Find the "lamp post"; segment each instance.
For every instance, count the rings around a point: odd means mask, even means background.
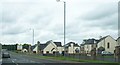
[[[34,29],[32,29],[33,33],[33,39],[32,44],[34,44]]]
[[[32,44],[34,44],[34,29],[30,28],[31,31],[32,29]]]
[[[64,46],[65,46],[66,38],[66,28],[65,30],[66,26],[66,2],[65,1],[55,0],[58,2],[63,2],[64,4]],[[65,47],[64,48],[64,55],[65,53]]]
[[[34,46],[34,29],[29,28],[31,29],[29,30],[32,30],[32,43]],[[29,45],[29,52],[31,52],[31,45]]]

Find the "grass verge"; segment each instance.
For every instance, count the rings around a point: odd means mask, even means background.
[[[120,65],[120,63],[114,62],[101,61],[95,60],[86,60],[73,58],[61,56],[44,56],[36,54],[24,53],[19,53],[21,52],[17,53],[14,54],[21,54],[25,55],[36,58],[43,59],[51,59],[56,60],[69,61],[82,62],[83,62],[87,63],[85,62],[90,63],[109,63],[109,65]]]

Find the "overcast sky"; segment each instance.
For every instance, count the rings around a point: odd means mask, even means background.
[[[56,0],[0,0],[0,33],[1,31],[0,38],[0,42],[3,43],[32,43],[32,29],[36,30],[35,31],[35,41],[34,45],[38,40],[42,43],[43,43],[49,40],[58,41],[64,42],[63,41],[63,26],[64,22],[63,17],[63,2],[56,2]],[[77,43],[82,43],[82,39],[97,38],[97,39],[101,36],[111,35],[112,37],[116,39],[118,35],[118,1],[120,0],[63,0],[66,1],[66,42],[71,41],[73,41]]]

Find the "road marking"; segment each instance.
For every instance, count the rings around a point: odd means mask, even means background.
[[[11,58],[12,62],[14,63],[17,65],[19,64],[15,63],[15,61],[13,60],[17,60],[15,59],[12,60]]]
[[[14,64],[19,65],[17,63]]]
[[[13,59],[15,61],[18,59]]]
[[[29,61],[32,62],[36,62],[34,61]]]
[[[14,63],[13,59],[12,62]]]

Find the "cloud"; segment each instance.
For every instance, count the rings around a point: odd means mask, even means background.
[[[100,5],[95,8],[92,10],[84,14],[83,14],[82,18],[85,20],[96,20],[104,18],[110,16],[114,14],[118,11],[117,9],[117,7],[118,9],[117,4],[106,3],[101,5]],[[113,8],[115,9],[112,9]]]
[[[2,11],[0,14],[2,15],[0,20],[2,20],[0,28],[2,32],[2,35],[0,35],[2,38],[1,42],[6,43],[28,43],[32,43],[32,30],[30,30],[30,28],[35,30],[35,44],[38,40],[41,42],[45,42],[49,40],[61,41],[63,44],[63,37],[64,33],[63,29],[64,25],[63,13],[64,13],[63,7],[63,3],[61,2],[59,2],[59,3],[54,0],[49,0],[51,1],[45,0],[29,0],[29,3],[28,0],[5,0],[1,2],[3,3],[2,7]],[[78,42],[76,43],[81,43],[83,39],[88,38],[99,38],[99,36],[111,35],[112,36],[115,38],[117,37],[117,26],[118,22],[117,11],[117,0],[105,0],[107,1],[95,0],[90,1],[88,0],[66,0],[66,42],[73,41]]]

